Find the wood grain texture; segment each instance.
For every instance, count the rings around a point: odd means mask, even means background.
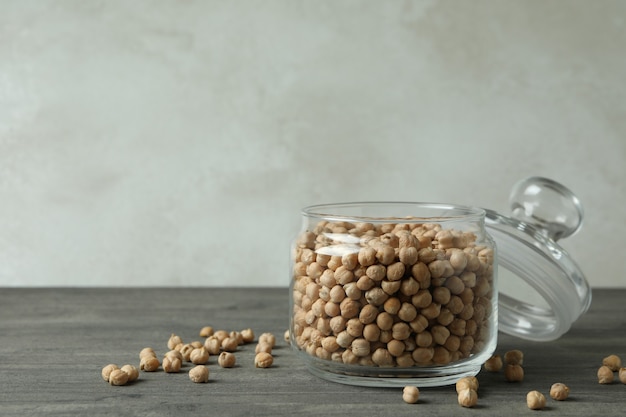
[[[435,416],[463,415],[500,416],[533,413],[525,405],[526,392],[536,389],[547,395],[552,382],[563,382],[571,388],[571,398],[561,403],[548,398],[547,409],[551,415],[585,416],[596,415],[611,416],[623,415],[626,407],[626,385],[617,382],[606,386],[597,384],[596,372],[604,356],[617,353],[626,361],[626,290],[596,290],[591,308],[562,339],[547,343],[531,342],[500,334],[497,352],[502,354],[509,349],[521,349],[525,354],[525,380],[521,383],[505,383],[502,373],[480,372],[479,406],[474,411],[458,407],[454,387],[421,389],[420,403],[413,405],[403,403],[400,389],[362,388],[326,382],[311,375],[281,338],[288,325],[288,292],[287,288],[85,289],[0,289],[0,416],[79,416],[92,415],[145,416],[194,415],[247,416],[339,415],[343,416],[386,415],[400,416],[421,414]],[[167,349],[166,344],[171,332],[180,335],[184,341],[201,340],[197,331],[206,324],[231,331],[251,327],[256,333],[273,332],[279,343],[275,351],[275,366],[268,369],[253,368],[254,344],[243,346],[237,353],[237,366],[232,369],[220,369],[214,356],[209,361],[211,375],[209,384],[191,384],[185,372],[174,374],[141,372],[137,383],[122,387],[111,387],[100,378],[101,367],[109,363],[138,365],[138,353],[143,347],[152,346],[160,357]]]

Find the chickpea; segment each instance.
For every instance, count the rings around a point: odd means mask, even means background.
[[[269,333],[263,333],[259,338],[258,343],[266,343],[272,347],[276,346],[276,336],[273,335],[275,334]]]
[[[463,407],[471,408],[477,405],[478,396],[476,391],[469,388],[465,388],[458,393],[458,403]]]
[[[523,368],[519,365],[506,365],[504,372],[505,377],[506,381],[511,382],[519,382],[523,381],[524,377],[524,372]]]
[[[614,372],[619,370],[622,366],[622,363],[620,357],[616,355],[610,355],[604,358],[603,357],[602,365],[607,366]]]
[[[550,393],[550,397],[558,401],[562,401],[568,398],[570,390],[565,384],[560,383],[556,383],[551,386]]]
[[[621,383],[626,384],[626,368],[623,367],[619,369],[618,376]]]
[[[213,327],[209,326],[205,326],[200,329],[199,334],[200,337],[205,337],[205,338],[210,336],[213,335],[214,331]]]
[[[151,356],[156,357],[156,353],[154,351],[151,347],[148,347],[144,348],[140,351],[139,356],[140,359],[144,357],[145,356]]]
[[[126,373],[128,374],[128,382],[132,382],[138,379],[139,377],[139,373],[138,369],[134,366],[129,364],[124,364],[120,369]]]
[[[498,354],[494,355],[486,361],[484,365],[484,369],[489,372],[498,372],[502,369],[503,365],[503,363],[502,358]]]
[[[530,391],[527,395],[527,405],[529,409],[535,410],[539,410],[544,408],[546,404],[546,400],[545,396],[541,393],[537,391]]]
[[[507,351],[504,356],[504,363],[508,365],[523,365],[523,354],[524,353],[519,350],[510,350],[512,351]]]
[[[189,370],[189,376],[191,381],[195,383],[207,383],[209,379],[209,370],[206,366],[202,365],[198,365]]]
[[[403,390],[403,396],[402,394],[403,401],[409,404],[414,404],[418,402],[419,398],[419,391],[418,387],[412,386],[405,386]]]
[[[234,354],[229,352],[222,352],[218,357],[218,364],[223,368],[230,368],[234,367],[236,362],[236,358]]]
[[[614,374],[610,367],[604,365],[599,368],[597,372],[598,382],[601,384],[609,384],[613,383],[614,378]]]
[[[479,387],[479,383],[477,378],[474,376],[466,376],[468,377],[463,377],[459,379],[456,383],[456,390],[459,395],[461,391],[468,389],[468,388],[477,392]]]
[[[146,356],[140,360],[140,369],[147,372],[153,372],[157,370],[159,368],[160,364],[159,360],[156,357]]]
[[[115,364],[109,364],[104,367],[103,368],[101,372],[102,377],[107,383],[109,380],[109,378],[112,371],[119,369],[119,367]]]
[[[366,340],[362,338],[359,338],[352,341],[351,347],[353,354],[359,357],[363,357],[369,355],[370,353],[370,343]]]
[[[273,362],[273,358],[271,354],[266,352],[260,352],[255,356],[254,363],[256,368],[268,368],[272,366]]]
[[[167,343],[167,347],[171,350],[175,348],[177,344],[183,343],[181,337],[173,333],[172,333]]]
[[[245,329],[240,332],[244,343],[250,343],[254,341],[255,336],[253,330],[249,328],[248,328],[246,329]]]
[[[215,355],[220,353],[221,347],[221,342],[216,337],[212,336],[211,336],[205,340],[204,346],[209,353],[211,355]]]
[[[289,329],[285,331],[283,337],[285,342],[290,343],[290,331]]]
[[[172,355],[168,355],[163,359],[162,366],[164,372],[169,373],[175,373],[179,372],[182,366],[182,361],[179,357]]]
[[[128,381],[129,379],[129,375],[125,372],[120,369],[113,369],[109,375],[108,381],[110,385],[119,386],[125,385]]]
[[[190,344],[184,344],[179,350],[183,357],[183,360],[187,362],[191,361],[190,356],[192,352],[195,348]]]
[[[202,364],[206,364],[208,361],[209,357],[209,353],[204,346],[203,346],[199,348],[195,348],[191,353],[190,356],[190,360],[192,363],[197,365]]]
[[[239,344],[237,339],[232,337],[227,337],[222,341],[221,346],[223,350],[228,352],[232,352],[236,351]]]

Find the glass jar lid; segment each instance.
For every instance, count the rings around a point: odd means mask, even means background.
[[[530,177],[515,184],[510,194],[511,218],[487,209],[485,224],[488,232],[496,242],[498,252],[499,302],[499,329],[505,333],[535,341],[546,341],[555,340],[569,330],[573,322],[586,312],[591,302],[591,290],[581,270],[565,250],[555,242],[559,239],[570,236],[579,230],[583,219],[582,205],[576,196],[564,186],[552,180],[541,177]]]

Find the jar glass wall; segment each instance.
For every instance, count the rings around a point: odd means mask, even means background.
[[[483,363],[494,353],[497,341],[497,266],[495,245],[484,229],[485,211],[479,208],[451,205],[423,203],[368,202],[310,206],[302,211],[302,228],[292,245],[290,295],[290,342],[313,374],[335,382],[368,386],[437,386],[455,383],[460,377],[478,374]]]

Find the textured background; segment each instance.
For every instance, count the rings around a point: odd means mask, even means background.
[[[2,1],[0,17],[0,286],[113,285],[287,285],[289,244],[300,225],[299,209],[308,204],[356,200],[395,200],[436,201],[483,206],[507,212],[509,188],[522,177],[539,174],[562,182],[578,194],[587,212],[581,232],[560,243],[573,255],[593,286],[626,286],[624,263],[626,188],[626,1],[329,1],[266,0],[262,1]]]

